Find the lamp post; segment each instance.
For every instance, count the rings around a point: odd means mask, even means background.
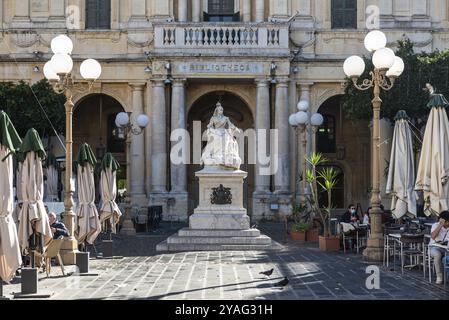
[[[363,91],[373,88],[374,97],[372,101],[373,115],[372,150],[372,181],[371,208],[369,212],[371,223],[371,232],[367,247],[363,253],[365,260],[375,262],[382,261],[383,254],[382,211],[380,207],[381,203],[380,192],[380,154],[379,150],[380,144],[380,110],[382,101],[380,97],[381,90],[389,91],[392,88],[397,77],[401,75],[404,69],[404,62],[400,57],[396,57],[394,53],[391,49],[385,47],[387,43],[387,39],[384,33],[378,30],[375,30],[368,33],[365,39],[365,47],[369,52],[373,52],[372,61],[374,65],[374,70],[370,72],[371,79],[364,79],[360,85],[357,80],[363,73],[365,69],[365,64],[363,58],[356,56],[352,56],[346,59],[343,66],[345,74],[350,78],[357,89]]]
[[[65,209],[64,216],[64,220],[69,231],[70,236],[64,243],[62,249],[62,256],[65,264],[75,264],[75,254],[77,250],[77,242],[74,236],[75,228],[75,214],[73,211],[73,191],[71,186],[72,174],[72,147],[73,143],[72,132],[72,118],[74,105],[72,100],[74,92],[83,92],[90,91],[94,82],[101,76],[101,66],[95,59],[88,59],[82,62],[80,68],[81,75],[88,84],[75,84],[71,73],[73,68],[73,61],[70,55],[73,49],[73,44],[70,38],[65,35],[59,35],[52,40],[51,44],[51,48],[54,54],[51,59],[45,65],[43,71],[44,75],[49,81],[55,92],[65,95],[66,99],[65,107],[66,119],[66,154],[65,187],[64,203]]]
[[[130,167],[131,147],[130,149],[132,135],[138,135],[142,134],[144,130],[149,124],[149,119],[147,115],[143,114],[137,116],[135,120],[136,125],[133,124],[130,119],[131,119],[132,113],[120,112],[116,117],[115,123],[117,127],[123,130],[123,134],[125,138],[127,147],[127,187],[125,202],[125,217],[121,231],[122,234],[129,235],[135,235],[136,233],[131,217],[131,212],[130,183],[131,176],[130,171]]]
[[[294,128],[297,133],[299,139],[298,133],[300,133],[302,137],[302,149],[301,154],[303,155],[302,164],[302,194],[304,199],[308,193],[306,180],[307,162],[306,158],[307,156],[307,130],[311,125],[314,135],[319,127],[323,124],[324,120],[323,116],[318,113],[312,115],[309,120],[309,102],[304,100],[300,100],[297,106],[299,112],[292,114],[289,118],[289,124]]]

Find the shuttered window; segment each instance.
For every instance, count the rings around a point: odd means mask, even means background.
[[[226,22],[239,21],[240,16],[240,12],[235,13],[234,0],[208,0],[208,13],[204,12],[204,21],[215,22]]]
[[[111,29],[111,0],[86,0],[86,29]]]
[[[234,13],[234,0],[209,0],[208,3],[208,11],[209,15],[233,15]]]
[[[357,0],[331,0],[332,2],[331,15],[332,13],[332,28],[335,29],[357,29]]]

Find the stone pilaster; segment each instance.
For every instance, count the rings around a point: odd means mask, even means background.
[[[263,0],[256,0],[255,5],[255,21],[258,22],[263,22],[265,19],[265,1]]]
[[[243,22],[251,22],[251,0],[243,0],[243,8],[242,12]]]
[[[178,21],[181,22],[187,22],[188,10],[188,5],[187,0],[178,0]]]
[[[173,81],[171,115],[171,142],[173,154],[170,154],[170,163],[171,175],[170,173],[171,185],[170,200],[168,203],[168,214],[176,220],[181,221],[187,221],[188,217],[187,213],[188,207],[187,178],[187,165],[189,162],[189,149],[190,145],[186,129],[186,79],[176,79]]]
[[[200,22],[201,18],[201,0],[192,0],[192,21],[195,22]]]
[[[131,179],[130,188],[130,192],[133,203],[140,205],[145,205],[147,202],[144,185],[145,185],[145,156],[144,135],[143,132],[137,135],[131,134],[130,159],[130,175]],[[131,121],[134,127],[138,127],[137,122],[137,117],[144,113],[144,91],[145,83],[131,83],[133,109],[132,110]]]
[[[253,211],[252,220],[257,221],[263,219],[272,219],[272,213],[270,209],[270,201],[271,193],[270,188],[271,176],[270,167],[272,163],[270,155],[270,97],[269,93],[270,87],[269,79],[265,78],[260,78],[256,80],[257,91],[256,94],[256,124],[257,144],[256,148],[257,152],[256,159],[255,186],[255,191],[253,194]]]

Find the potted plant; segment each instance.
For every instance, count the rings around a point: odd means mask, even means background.
[[[307,232],[310,228],[311,227],[310,224],[303,222],[298,222],[300,223],[295,223],[292,227],[290,233],[290,235],[293,240],[297,240],[303,242],[307,241],[306,240],[306,236]]]
[[[338,251],[340,247],[340,241],[339,237],[333,237],[331,234],[331,226],[330,226],[332,207],[332,191],[337,183],[338,172],[333,168],[324,168],[318,172],[317,167],[327,161],[320,153],[313,153],[307,160],[312,168],[307,171],[306,178],[311,190],[311,195],[307,197],[311,209],[315,215],[320,217],[323,224],[323,230],[324,228],[323,236],[319,236],[319,244],[320,250],[327,251]],[[318,199],[318,185],[326,192],[328,203],[327,207],[323,208],[320,207]]]

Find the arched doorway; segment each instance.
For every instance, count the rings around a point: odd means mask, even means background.
[[[191,143],[193,143],[193,125],[195,121],[201,121],[201,130],[202,134],[207,128],[208,123],[214,112],[216,103],[220,102],[224,109],[224,113],[236,126],[244,131],[248,129],[254,128],[254,119],[251,111],[245,101],[238,96],[228,91],[213,91],[202,96],[194,102],[189,110],[187,126],[191,138]],[[254,191],[254,179],[255,169],[253,164],[248,164],[248,142],[245,138],[245,160],[241,167],[241,170],[248,172],[248,176],[244,183],[244,207],[247,208],[249,216],[252,212],[252,195]],[[198,206],[198,182],[195,177],[195,172],[201,170],[202,166],[197,164],[190,164],[188,170],[188,186],[189,200],[188,211],[189,215],[193,214],[193,210]],[[207,142],[202,142],[202,150],[205,146]],[[193,144],[190,149],[193,150]]]
[[[319,108],[318,112],[322,114],[324,118],[323,124],[317,131],[315,139],[316,143],[316,152],[322,153],[324,157],[328,160],[324,167],[333,167],[338,173],[338,182],[336,187],[332,194],[334,208],[344,210],[351,203],[359,204],[363,209],[367,208],[369,196],[370,178],[370,137],[369,122],[365,120],[351,120],[346,118],[343,111],[342,102],[342,95],[335,95],[326,100]],[[327,199],[321,195],[320,203],[323,205],[327,204]]]
[[[125,188],[126,184],[126,174],[127,168],[126,163],[126,142],[121,132],[117,131],[115,124],[115,118],[118,113],[125,111],[121,104],[115,99],[110,96],[103,94],[92,94],[81,99],[75,106],[73,118],[73,155],[77,155],[79,148],[82,143],[88,143],[96,155],[99,162],[105,152],[111,152],[120,164],[121,168],[117,173],[117,181],[119,190]]]

